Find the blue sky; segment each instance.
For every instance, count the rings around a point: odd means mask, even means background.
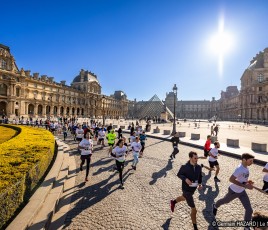
[[[29,69],[33,72],[55,77],[55,81],[66,80],[69,85],[81,69],[89,70],[96,74],[102,86],[102,93],[109,95],[116,90],[122,90],[127,94],[128,99],[149,100],[155,93],[163,100],[167,92],[171,91],[174,83],[178,85],[178,100],[209,100],[213,97],[219,99],[221,90],[225,90],[228,85],[237,85],[240,90],[240,78],[254,55],[268,46],[268,1],[264,0],[251,1],[245,0],[228,1],[206,0],[200,1],[164,0],[93,0],[61,1],[57,0],[35,1],[10,1],[1,1],[1,20],[0,43],[9,46],[19,68]],[[219,53],[211,51],[211,38],[218,30],[220,19],[224,19],[224,31],[228,31],[232,39],[229,51],[224,54],[222,74],[219,73]]]

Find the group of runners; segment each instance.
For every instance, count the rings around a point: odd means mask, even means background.
[[[253,215],[253,210],[249,198],[247,194],[246,189],[252,190],[253,188],[268,195],[268,162],[265,166],[262,171],[265,175],[263,177],[263,188],[261,189],[254,186],[254,182],[249,179],[249,166],[253,164],[254,156],[248,153],[244,153],[241,157],[241,162],[234,171],[229,180],[231,183],[225,196],[214,203],[213,203],[211,211],[216,218],[217,211],[221,206],[230,202],[237,198],[240,200],[245,209],[244,220],[244,229],[246,230],[255,225],[256,229],[264,229],[268,228],[268,213],[255,212]],[[214,148],[210,148],[211,144],[211,135],[208,135],[204,148],[204,157],[198,157],[197,153],[192,151],[189,154],[189,161],[179,169],[177,176],[182,180],[182,195],[170,201],[170,207],[172,212],[174,212],[175,207],[178,202],[186,201],[191,210],[191,214],[190,214],[194,230],[198,230],[196,217],[197,211],[194,201],[193,196],[196,189],[201,190],[202,188],[202,168],[204,167],[210,171],[215,171],[215,175],[214,179],[216,183],[220,181],[218,177],[220,169],[218,161],[220,144],[218,141],[214,142]],[[179,139],[174,136],[171,140],[173,144],[174,150],[170,157],[172,160],[175,156],[179,151],[177,148],[177,144],[179,143]],[[209,167],[202,164],[197,164],[198,159],[207,159],[208,157]],[[257,224],[261,222],[266,223],[263,228],[257,228]],[[251,220],[257,220],[254,222]]]
[[[105,138],[108,144],[108,148],[107,153],[109,158],[115,159],[115,165],[112,169],[112,172],[116,170],[119,174],[120,186],[124,190],[123,174],[123,170],[125,166],[126,157],[132,152],[133,160],[131,167],[136,171],[139,160],[143,155],[145,147],[145,142],[147,138],[145,132],[138,128],[134,131],[135,130],[131,131],[130,136],[127,141],[126,137],[122,136],[122,132],[119,132],[117,136],[111,124],[106,128],[102,126],[101,127],[97,126],[93,128],[83,127],[79,124],[75,125],[75,124],[70,128],[74,136],[74,140],[78,141],[78,148],[81,152],[81,158],[80,171],[83,171],[83,166],[86,161],[86,172],[85,181],[88,181],[89,170],[93,148],[93,139],[97,141],[97,145],[100,145],[102,148],[105,147]],[[64,133],[64,140],[66,138]]]
[[[115,164],[112,171],[116,170],[119,174],[120,188],[124,189],[123,172],[125,165],[126,158],[132,151],[133,161],[131,166],[133,170],[137,170],[137,165],[144,152],[146,136],[145,132],[138,128],[131,127],[130,131],[130,135],[128,139],[122,135],[120,130],[117,136],[111,125],[106,128],[102,126],[98,125],[93,128],[77,125],[73,132],[75,124],[70,128],[71,129],[75,139],[78,143],[78,147],[81,152],[81,159],[80,170],[83,171],[83,166],[86,161],[86,174],[85,181],[88,181],[89,170],[93,147],[93,139],[97,141],[97,145],[101,145],[101,147],[105,147],[105,138],[109,147],[107,151],[109,157],[115,160]],[[218,177],[220,169],[218,159],[220,155],[218,151],[220,147],[220,143],[216,141],[211,149],[211,135],[208,135],[204,148],[204,156],[198,157],[197,153],[192,150],[189,154],[189,161],[179,169],[177,176],[182,180],[182,194],[176,198],[170,201],[170,208],[173,213],[178,202],[186,201],[191,210],[190,214],[194,230],[198,229],[196,217],[197,211],[193,197],[195,190],[202,190],[202,168],[206,168],[210,171],[215,171],[215,175],[214,179],[216,183],[221,181]],[[253,216],[260,216],[261,214],[255,213],[253,215],[253,211],[246,189],[252,190],[253,188],[263,193],[268,194],[268,162],[262,170],[265,174],[263,179],[264,184],[262,189],[255,187],[253,182],[249,179],[249,166],[253,164],[254,156],[245,152],[241,157],[241,162],[230,177],[229,180],[231,183],[225,196],[212,204],[211,211],[216,218],[217,211],[221,206],[230,202],[237,198],[240,200],[245,209],[244,221],[249,224]],[[180,140],[177,132],[171,139],[173,150],[170,156],[170,160],[175,159],[179,151],[178,145]],[[197,164],[198,159],[208,159],[209,166],[202,164]],[[248,225],[243,229],[251,229]]]

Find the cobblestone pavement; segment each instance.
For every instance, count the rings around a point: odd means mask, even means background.
[[[77,171],[76,189],[72,197],[72,202],[66,219],[64,228],[69,229],[155,229],[192,229],[190,215],[190,209],[185,202],[177,204],[174,213],[171,213],[169,204],[170,200],[181,194],[181,181],[176,175],[178,170],[181,165],[186,163],[189,151],[194,150],[200,155],[203,154],[201,150],[190,147],[180,145],[180,152],[174,161],[167,160],[173,148],[170,142],[149,138],[147,141],[144,157],[140,159],[136,171],[131,169],[132,154],[127,157],[127,165],[124,170],[125,190],[119,188],[119,174],[111,171],[115,161],[107,157],[108,146],[98,150],[98,145],[92,157],[90,172],[89,181],[85,183],[85,166],[82,172]],[[204,169],[206,176],[203,177],[204,189],[200,192],[196,191],[194,197],[196,205],[198,211],[197,218],[199,229],[218,229],[212,227],[211,223],[214,219],[211,212],[212,203],[225,195],[229,185],[228,179],[240,161],[229,157],[219,156],[219,161],[221,169],[218,177],[222,180],[216,185],[213,179],[214,173],[210,174]],[[238,220],[243,220],[244,210],[239,200],[236,200],[231,203],[218,209],[217,220],[221,221]],[[254,210],[261,209],[267,209],[268,196],[255,190],[247,190]],[[252,179],[257,187],[262,187],[262,167],[257,165],[250,166],[250,179]],[[76,150],[77,144],[70,140],[67,141],[76,157],[77,169],[79,168],[80,158]],[[199,160],[199,162],[208,165],[207,160]],[[227,228],[230,229],[243,229],[241,228]]]

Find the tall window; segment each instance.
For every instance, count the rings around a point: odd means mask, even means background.
[[[264,81],[264,76],[261,74],[259,74],[257,78],[258,82],[260,82],[260,83]]]
[[[7,96],[7,86],[4,84],[0,84],[0,95],[5,96]]]
[[[16,88],[16,96],[19,97],[20,95],[20,88]]]
[[[0,62],[0,68],[5,69],[7,69],[7,62],[5,60],[1,59]]]

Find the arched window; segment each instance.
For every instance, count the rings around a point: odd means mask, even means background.
[[[7,96],[7,86],[4,84],[0,84],[0,95],[5,96]]]

